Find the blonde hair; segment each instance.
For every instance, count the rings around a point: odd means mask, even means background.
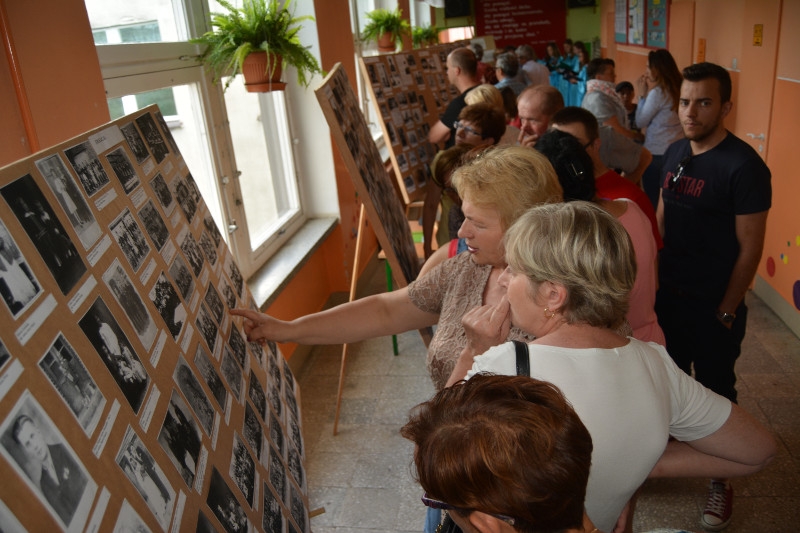
[[[501,146],[487,149],[474,159],[454,171],[451,179],[454,186],[462,198],[469,197],[470,202],[479,207],[495,209],[500,213],[503,229],[507,229],[528,209],[541,203],[562,202],[563,192],[554,169],[546,157],[529,147],[517,146]]]
[[[481,84],[469,91],[465,97],[465,104],[470,105],[481,103],[488,103],[504,112],[504,106],[502,94],[494,85],[488,84]]]
[[[613,216],[594,204],[582,200],[566,203],[538,206],[529,210],[517,220],[505,235],[504,240],[507,261],[512,270],[524,274],[533,285],[548,281],[563,285],[567,290],[567,299],[560,311],[568,323],[585,323],[597,327],[617,328],[624,322],[629,306],[629,296],[634,284],[636,273],[636,262],[632,243],[626,230]]]

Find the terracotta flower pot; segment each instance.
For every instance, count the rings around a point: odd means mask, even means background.
[[[267,53],[263,51],[250,53],[246,58],[242,65],[242,71],[245,81],[245,87],[248,92],[266,92],[285,89],[286,84],[280,81],[282,70],[282,60],[281,56],[273,55],[270,58],[270,70],[274,64],[274,70],[271,76],[267,65]]]
[[[377,40],[378,50],[381,52],[394,52],[396,49],[396,45],[393,34],[389,32],[387,32],[380,35]]]

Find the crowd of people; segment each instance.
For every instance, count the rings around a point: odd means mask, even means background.
[[[775,455],[775,442],[765,427],[737,405],[734,368],[744,336],[747,312],[744,296],[760,259],[771,196],[770,172],[758,154],[724,127],[731,105],[731,79],[725,68],[706,62],[679,69],[668,50],[653,50],[641,79],[617,85],[613,60],[590,59],[583,44],[566,41],[562,54],[552,42],[542,63],[527,45],[497,55],[494,69],[481,62],[482,50],[456,49],[447,57],[447,76],[459,93],[430,131],[429,141],[443,148],[435,158],[423,216],[425,262],[418,278],[401,290],[375,295],[286,322],[248,309],[236,309],[249,342],[345,343],[437,325],[426,361],[437,395],[418,407],[401,433],[416,444],[414,459],[428,512],[424,531],[433,531],[446,522],[465,531],[564,531],[579,533],[630,531],[636,491],[648,477],[706,477],[712,479],[700,525],[709,532],[725,529],[732,517],[733,489],[728,479],[759,472]],[[432,232],[439,209],[445,218],[435,239]],[[638,103],[623,95],[637,93]]]

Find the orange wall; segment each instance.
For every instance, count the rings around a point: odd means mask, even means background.
[[[13,75],[7,45],[2,62],[0,89],[0,104],[3,110],[2,117],[3,141],[0,145],[0,165],[5,165],[32,153],[32,147],[42,149],[52,146],[110,120],[102,79],[83,0],[43,0],[35,2],[0,0],[9,33],[3,36],[4,44],[10,42],[14,53],[13,58],[18,66],[18,78],[24,85],[24,97],[30,110],[34,134],[29,138],[22,124],[23,112],[15,93]]]

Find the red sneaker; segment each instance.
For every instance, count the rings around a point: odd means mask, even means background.
[[[701,520],[701,525],[704,530],[715,532],[720,531],[727,527],[730,522],[732,516],[733,490],[731,485],[727,482],[712,480],[709,486],[709,490],[706,505]]]

